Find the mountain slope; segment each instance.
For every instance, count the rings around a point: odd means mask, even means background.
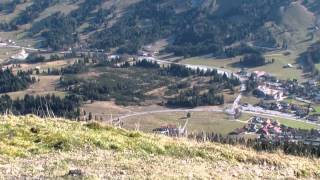
[[[223,179],[254,178],[282,178],[287,177],[310,178],[320,178],[319,168],[320,164],[319,160],[291,156],[280,154],[258,153],[249,149],[225,145],[206,143],[198,143],[182,139],[176,139],[127,131],[106,126],[96,123],[81,123],[68,121],[60,119],[42,119],[32,116],[20,117],[8,116],[10,117],[1,116],[0,131],[0,176],[10,178],[50,178],[65,177],[69,175],[82,176],[93,179],[120,178],[150,178],[154,179],[181,178],[219,178]]]
[[[105,0],[70,0],[66,1],[56,0],[31,0],[26,2],[20,0],[17,5],[13,6],[17,8],[28,3],[26,10],[18,11],[7,10],[9,6],[1,5],[5,16],[10,16],[9,22],[2,24],[2,29],[6,30],[15,29],[26,29],[30,37],[43,40],[38,45],[45,47],[50,47],[54,49],[61,49],[72,46],[76,46],[96,48],[109,50],[115,48],[122,52],[134,53],[142,46],[163,39],[169,39],[171,44],[167,49],[167,51],[173,52],[177,55],[198,55],[212,53],[218,56],[224,56],[223,50],[225,46],[229,46],[242,41],[246,42],[261,43],[267,46],[273,47],[277,47],[276,41],[269,30],[264,26],[268,21],[276,22],[279,18],[281,7],[286,7],[290,4],[291,0],[263,0],[259,1],[247,0],[158,0],[137,0],[133,1]]]

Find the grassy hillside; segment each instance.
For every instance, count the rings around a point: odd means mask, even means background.
[[[42,119],[33,116],[19,117],[10,116],[8,117],[2,116],[0,123],[0,176],[14,179],[27,177],[44,178],[61,178],[69,175],[77,175],[92,179],[121,178],[129,178],[140,179],[148,177],[154,179],[185,179],[190,178],[201,179],[205,178],[234,179],[242,178],[246,179],[255,178],[316,178],[320,178],[320,160],[289,156],[278,153],[274,154],[260,153],[244,148],[208,143],[198,143],[182,139],[175,139],[159,136],[143,134],[110,127],[96,123],[80,123],[57,119]]]

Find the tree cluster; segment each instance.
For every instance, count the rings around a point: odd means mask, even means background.
[[[246,67],[252,67],[261,66],[266,64],[266,60],[264,56],[260,53],[250,53],[252,54],[248,54],[243,57],[244,58],[240,60],[241,65],[245,66]]]
[[[29,87],[29,85],[35,82],[36,80],[35,78],[30,76],[30,74],[33,72],[28,72],[18,71],[16,75],[12,73],[9,69],[1,70],[0,68],[0,93],[14,92],[15,91],[23,90]]]
[[[167,106],[178,107],[183,107],[192,108],[200,106],[216,105],[220,105],[224,104],[224,99],[223,95],[215,93],[215,91],[213,90],[209,90],[209,92],[205,93],[200,93],[200,91],[198,89],[194,88],[195,89],[185,91],[181,93],[176,97],[168,100],[167,105],[166,103]]]
[[[80,114],[78,109],[80,106],[82,101],[79,97],[72,95],[66,96],[65,98],[61,98],[58,96],[53,95],[39,96],[35,96],[25,95],[24,99],[20,99],[12,100],[9,95],[0,96],[0,113],[6,113],[10,112],[16,115],[20,115],[33,114],[43,117],[48,116],[64,117],[74,119],[78,118]]]

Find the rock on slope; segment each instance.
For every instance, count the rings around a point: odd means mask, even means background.
[[[34,178],[46,179],[51,178],[62,178],[70,176],[78,176],[82,178],[99,179],[117,179],[124,178],[143,179],[147,178],[156,179],[183,179],[192,178],[207,179],[211,178],[224,179],[278,178],[320,178],[320,160],[290,156],[281,154],[258,153],[247,148],[208,143],[198,143],[183,139],[173,139],[166,137],[133,132],[115,128],[96,123],[81,123],[68,121],[60,119],[42,119],[34,116],[18,117],[11,116],[0,118],[0,176],[9,179]]]

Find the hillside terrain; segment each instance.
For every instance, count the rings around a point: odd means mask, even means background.
[[[0,177],[11,179],[64,179],[129,179],[269,179],[320,179],[320,13],[318,0],[2,0],[0,4]]]
[[[170,45],[165,49],[178,55],[197,55],[213,53],[218,56],[224,56],[224,47],[229,47],[241,42],[251,42],[257,45],[275,48],[283,46],[283,42],[278,42],[266,25],[270,22],[276,24],[280,23],[283,15],[280,10],[289,7],[291,0],[248,1],[218,0],[201,0],[195,1],[189,0],[185,1],[177,0],[173,1],[163,0],[159,1],[145,0],[126,1],[106,0],[83,1],[79,0],[66,1],[52,0],[40,1],[36,0],[26,1],[15,0],[1,3],[2,17],[1,29],[5,31],[19,31],[29,38],[36,39],[39,46],[57,49],[73,46],[88,47],[109,50],[116,48],[121,52],[134,53],[144,45],[163,39],[168,40]],[[24,11],[22,7],[27,7]]]
[[[33,116],[1,116],[0,132],[0,176],[10,179],[33,178],[65,178],[69,177],[94,179],[119,178],[133,178],[139,179],[148,177],[154,179],[166,179],[171,178],[186,179],[190,178],[203,179],[217,178],[215,179],[264,178],[278,179],[287,178],[298,178],[302,179],[319,178],[319,169],[320,163],[318,159],[296,157],[277,153],[273,154],[256,152],[245,147],[224,145],[212,143],[200,143],[184,139],[176,139],[155,135],[147,135],[140,132],[128,131],[93,122],[89,123],[72,122],[61,119],[43,119]]]

